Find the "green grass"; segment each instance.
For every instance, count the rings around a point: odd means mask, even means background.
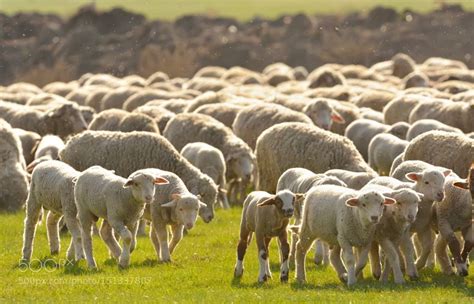
[[[18,267],[22,243],[23,214],[0,215],[0,302],[23,301],[47,302],[99,300],[104,301],[152,302],[174,302],[237,303],[266,301],[274,303],[291,302],[314,302],[320,300],[324,302],[385,303],[444,302],[472,303],[474,295],[474,265],[470,269],[471,275],[465,279],[455,276],[444,276],[437,270],[423,270],[419,282],[409,282],[405,285],[382,284],[369,277],[368,266],[365,274],[366,278],[351,289],[340,283],[331,267],[317,267],[308,260],[308,284],[295,284],[292,271],[289,284],[281,284],[278,279],[278,258],[276,242],[272,242],[270,257],[274,279],[266,284],[256,284],[258,268],[255,243],[250,244],[245,261],[246,270],[241,281],[232,279],[241,209],[237,208],[227,212],[219,210],[215,219],[211,224],[205,224],[201,221],[179,245],[173,257],[174,262],[170,264],[158,264],[149,238],[139,238],[137,250],[132,253],[132,266],[127,270],[119,270],[115,261],[108,258],[106,246],[97,236],[94,240],[94,249],[99,271],[88,271],[84,260],[75,265],[41,268],[34,261],[32,270],[25,270]],[[60,261],[65,255],[65,250],[70,239],[68,235],[62,235],[62,249],[59,256],[51,257],[48,248],[44,224],[38,227],[33,255],[35,259]]]
[[[257,15],[269,18],[273,18],[285,14],[292,14],[302,12],[313,14],[344,14],[349,12],[367,10],[377,5],[383,5],[401,10],[408,8],[421,12],[429,11],[438,7],[440,2],[449,3],[461,3],[467,9],[474,10],[474,0],[449,0],[445,1],[435,0],[357,0],[337,0],[333,1],[317,0],[240,0],[236,1],[210,0],[126,0],[119,1],[108,0],[96,0],[99,9],[108,9],[118,6],[143,14],[150,18],[157,18],[167,20],[172,20],[180,16],[188,14],[204,14],[235,17],[240,20],[247,20]],[[92,0],[0,0],[0,10],[10,14],[22,11],[35,11],[56,13],[66,16],[73,14],[79,6],[92,2]]]

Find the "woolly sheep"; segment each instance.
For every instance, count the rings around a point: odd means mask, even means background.
[[[168,262],[171,260],[170,256],[182,238],[183,234],[183,227],[188,230],[192,229],[196,221],[198,214],[198,209],[207,207],[204,203],[200,202],[200,197],[190,193],[180,178],[175,173],[157,169],[144,169],[136,172],[159,176],[166,179],[169,183],[164,185],[155,186],[155,195],[152,203],[146,206],[144,214],[144,218],[151,221],[150,237],[153,244],[159,260],[163,262]],[[170,243],[168,243],[168,235],[167,226],[171,224],[172,237]]]
[[[451,169],[462,178],[467,177],[469,167],[474,160],[474,140],[462,134],[439,131],[430,131],[419,136],[412,140],[405,150],[404,156],[404,160],[421,160],[436,166],[439,166]]]
[[[362,107],[364,108],[360,108],[360,117],[358,118],[361,118],[373,120],[380,123],[384,123],[384,116],[382,112],[378,112],[370,108],[368,108]]]
[[[34,156],[37,146],[41,139],[40,135],[34,132],[30,131],[26,131],[22,129],[17,128],[13,128],[13,132],[18,136],[21,142],[22,146],[23,155],[25,160],[25,163],[28,164],[32,162],[34,160],[35,156]]]
[[[402,78],[415,71],[416,69],[416,64],[414,60],[409,56],[405,54],[401,53],[399,53],[394,56],[393,56],[391,60],[393,63],[392,70],[392,74],[397,77]]]
[[[402,95],[395,98],[386,105],[383,110],[384,118],[384,122],[390,125],[394,124],[398,122],[408,122],[409,120],[410,113],[414,107],[420,103],[430,100],[427,96],[418,95],[414,94],[405,94],[407,95]]]
[[[151,90],[149,89],[145,90],[141,89],[143,90],[140,90],[136,93],[130,96],[123,104],[122,109],[130,112],[137,108],[137,107],[141,106],[145,104],[149,101],[156,99],[169,99],[171,98],[170,93],[166,92],[167,91]]]
[[[346,123],[344,119],[334,108],[331,104],[331,100],[326,99],[322,98],[317,98],[309,103],[303,108],[302,112],[306,114],[313,122],[317,126],[325,130],[330,130],[333,122],[339,123],[341,124]]]
[[[148,77],[146,81],[146,85],[149,86],[155,83],[164,82],[166,82],[170,80],[168,75],[166,73],[159,71],[157,71]]]
[[[413,123],[408,130],[406,140],[410,141],[419,135],[430,131],[437,130],[441,131],[458,133],[462,134],[463,133],[460,129],[452,127],[441,122],[433,119],[422,119]]]
[[[155,120],[158,126],[160,132],[161,134],[164,130],[169,120],[175,116],[176,114],[170,111],[159,106],[148,105],[144,105],[137,108],[132,112],[139,113],[141,113],[147,115]]]
[[[21,144],[19,137],[15,133],[9,124],[2,119],[0,119],[0,202],[0,210],[4,211],[13,212],[19,210],[25,203],[28,193],[28,184],[26,167]]]
[[[376,90],[372,90],[365,90],[362,94],[354,98],[354,104],[360,107],[367,107],[379,112],[383,111],[383,108],[395,97],[394,93],[388,91]]]
[[[416,87],[426,87],[430,86],[428,77],[424,74],[420,72],[415,71],[405,76],[402,81],[403,83],[403,87],[404,89]]]
[[[180,153],[186,159],[193,165],[201,170],[205,174],[209,176],[219,188],[219,198],[222,208],[226,209],[230,208],[227,198],[225,187],[226,187],[226,165],[224,156],[220,150],[208,144],[201,142],[197,142],[193,143],[189,143],[183,147]]]
[[[173,146],[162,136],[147,132],[134,132],[130,133],[103,131],[87,131],[73,137],[66,143],[66,147],[60,152],[60,159],[69,164],[77,170],[84,170],[94,165],[99,165],[108,169],[114,169],[119,176],[127,176],[140,169],[149,168],[158,168],[172,172],[180,176],[192,194],[200,195],[207,208],[200,208],[200,216],[207,224],[214,218],[214,205],[217,195],[217,187],[211,178],[202,173],[179,154]]]
[[[100,109],[101,111],[113,108],[122,109],[123,105],[128,98],[142,90],[138,87],[119,87],[119,88],[112,90],[103,97],[101,102]]]
[[[240,227],[240,232],[239,243],[237,247],[237,260],[234,272],[234,277],[241,277],[243,273],[243,261],[252,233],[255,233],[258,251],[259,267],[258,281],[263,282],[272,277],[270,267],[268,246],[272,237],[278,237],[278,242],[280,250],[280,278],[281,282],[287,282],[289,274],[289,265],[288,263],[289,247],[286,228],[290,219],[293,215],[295,207],[295,202],[303,196],[299,194],[294,194],[288,190],[281,190],[274,195],[261,191],[255,191],[250,193],[247,197],[244,202]]]
[[[389,175],[392,164],[395,158],[403,152],[410,142],[399,138],[391,134],[387,133],[381,133],[372,138],[369,144],[368,151],[368,162],[371,167],[377,172],[381,175]]]
[[[180,113],[170,120],[163,134],[178,150],[182,149],[187,143],[200,141],[212,145],[221,151],[225,157],[227,172],[226,177],[228,184],[230,182],[229,195],[233,203],[237,199],[237,195],[236,191],[240,192],[240,201],[243,201],[245,189],[250,182],[255,171],[255,157],[250,147],[233,133],[234,132],[218,121],[206,115],[194,113]]]
[[[193,112],[203,105],[219,103],[223,101],[221,99],[222,95],[212,91],[210,91],[204,93],[189,101],[189,103],[184,112]]]
[[[374,235],[376,227],[383,213],[384,205],[390,205],[396,203],[393,199],[386,197],[378,191],[358,191],[334,185],[322,185],[313,188],[305,197],[302,223],[298,230],[299,238],[296,250],[296,279],[301,282],[305,281],[305,257],[308,250],[315,239],[319,239],[328,243],[332,248],[330,254],[331,263],[338,274],[340,280],[350,286],[356,284],[356,271],[367,259],[368,251]],[[356,268],[352,246],[361,250]],[[341,249],[345,267],[341,261]]]
[[[90,130],[98,130],[119,131],[123,132],[144,131],[151,132],[159,134],[159,130],[156,121],[152,118],[144,114],[136,113],[131,113],[118,109],[109,109],[101,112],[97,115],[90,124],[89,127]]]
[[[242,106],[230,103],[222,103],[218,104],[210,104],[201,106],[193,112],[203,114],[210,116],[219,121],[229,128],[232,128],[233,123],[235,119],[238,114],[243,108]]]
[[[223,75],[227,70],[226,68],[218,66],[205,66],[197,71],[194,75],[194,77],[202,77],[217,78],[221,78]]]
[[[73,105],[72,103],[59,105],[44,113],[38,110],[34,110],[29,107],[0,101],[0,118],[2,118],[9,122],[14,127],[21,128],[25,130],[35,132],[42,136],[49,134],[54,134],[64,138],[72,134],[78,133],[87,129],[87,125],[77,105]]]
[[[307,78],[309,82],[309,88],[329,87],[333,87],[337,85],[343,85],[345,82],[345,77],[339,72],[335,70],[328,67],[322,67],[318,68],[313,71],[309,74]]]
[[[333,176],[336,177],[345,183],[347,187],[355,190],[359,190],[369,182],[369,181],[378,176],[375,172],[355,172],[346,170],[338,169],[331,169],[323,173],[329,176]]]
[[[71,82],[67,83],[63,82],[51,82],[43,87],[43,91],[49,93],[55,94],[64,97],[68,95],[68,94],[79,86],[77,82]]]
[[[256,151],[259,181],[257,189],[272,192],[276,189],[278,179],[285,170],[296,167],[302,167],[310,170],[316,173],[322,173],[330,169],[345,169],[353,171],[375,173],[365,162],[360,154],[350,140],[338,135],[304,123],[281,123],[270,128],[263,132],[257,140]]]
[[[85,101],[85,105],[90,107],[94,109],[96,112],[100,112],[103,98],[109,93],[112,91],[108,88],[103,87],[105,88],[99,88],[95,90],[90,94],[88,96]]]
[[[184,85],[184,88],[189,89],[201,91],[201,92],[212,91],[216,92],[224,88],[230,84],[226,81],[222,79],[211,78],[201,77],[195,77],[191,79]]]
[[[189,105],[189,101],[185,99],[170,99],[168,100],[160,103],[160,106],[176,114],[185,112],[185,110],[188,106]],[[145,105],[152,105],[153,101],[150,102]]]
[[[35,153],[34,157],[34,161],[27,166],[27,170],[30,174],[36,166],[40,163],[49,160],[55,160],[59,159],[59,152],[63,149],[65,145],[63,141],[60,137],[53,135],[47,135],[42,138],[37,147]]]
[[[26,215],[24,223],[23,248],[22,251],[22,261],[29,262],[31,258],[37,223],[41,216],[42,208],[49,211],[46,219],[47,227],[47,232],[51,255],[58,254],[60,249],[58,225],[59,219],[64,215],[64,220],[68,229],[71,233],[72,239],[66,255],[68,260],[79,260],[85,257],[82,247],[81,234],[79,224],[77,218],[77,211],[74,199],[74,180],[80,173],[61,161],[51,160],[42,163],[37,166],[33,172],[32,176],[30,189],[26,204]]]
[[[74,196],[77,208],[77,217],[80,223],[84,250],[89,268],[97,268],[92,249],[91,231],[93,223],[102,217],[103,221],[100,231],[101,237],[109,249],[112,256],[119,261],[119,267],[128,267],[130,262],[130,253],[135,249],[138,221],[143,214],[145,205],[152,203],[155,193],[155,185],[169,183],[165,178],[144,172],[134,172],[126,179],[116,175],[114,173],[99,166],[93,166],[79,174],[75,181]],[[122,248],[118,245],[112,230],[119,234],[122,240]]]

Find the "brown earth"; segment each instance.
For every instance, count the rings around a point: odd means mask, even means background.
[[[0,13],[0,84],[5,85],[21,81],[26,81],[41,85],[57,80],[66,81],[78,78],[86,72],[105,72],[120,76],[135,74],[147,76],[159,69],[174,77],[189,77],[202,66],[215,65],[227,67],[238,65],[259,71],[270,63],[281,61],[293,66],[305,66],[309,71],[324,63],[358,64],[369,65],[390,58],[398,52],[407,53],[419,63],[432,55],[461,60],[470,67],[474,68],[474,12],[467,12],[458,6],[445,6],[441,9],[423,15],[408,11],[399,14],[392,9],[376,8],[367,14],[357,13],[345,16],[318,16],[302,15],[284,16],[275,20],[257,19],[244,23],[228,18],[214,18],[203,16],[185,16],[171,23],[157,20],[147,21],[144,16],[117,9],[105,12],[99,12],[90,7],[83,8],[66,21],[55,15],[33,14],[21,14],[9,16]]]

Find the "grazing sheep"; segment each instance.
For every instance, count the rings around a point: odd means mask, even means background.
[[[32,162],[34,160],[35,156],[35,151],[37,147],[37,146],[41,139],[40,135],[34,132],[30,131],[26,131],[22,129],[17,128],[13,128],[13,132],[18,136],[21,142],[22,146],[23,155],[25,160],[25,163],[28,164]]]
[[[403,83],[403,88],[406,89],[416,87],[428,87],[429,85],[429,78],[424,74],[420,72],[415,71],[405,76],[402,81]]]
[[[408,122],[411,111],[420,103],[425,102],[430,100],[430,98],[426,96],[413,94],[405,94],[407,95],[402,95],[395,98],[386,105],[383,110],[384,118],[384,122],[390,125],[394,124],[398,122]]]
[[[366,185],[369,181],[378,176],[376,173],[370,172],[355,172],[346,170],[338,169],[332,169],[323,173],[329,176],[332,176],[336,177],[345,183],[347,187],[355,190],[359,190]]]
[[[372,138],[369,144],[368,151],[368,162],[371,167],[377,172],[381,175],[389,175],[392,164],[395,158],[403,152],[410,142],[399,138],[398,137],[388,133],[381,133]]]
[[[274,192],[276,188],[278,179],[285,170],[296,167],[302,167],[310,170],[316,173],[322,173],[330,169],[344,169],[353,171],[375,173],[365,162],[360,154],[350,140],[341,136],[304,123],[281,123],[270,128],[263,132],[257,140],[256,151],[259,181],[258,182],[258,189],[270,192]]]
[[[77,218],[77,211],[74,199],[74,180],[80,173],[68,165],[60,161],[50,160],[37,165],[32,175],[30,189],[26,205],[26,215],[24,223],[24,230],[22,256],[23,262],[29,262],[31,258],[37,223],[42,213],[42,209],[49,211],[46,219],[47,227],[47,232],[51,255],[59,254],[60,246],[58,223],[60,218],[64,216],[64,220],[68,229],[71,233],[72,237],[66,256],[68,260],[79,260],[85,257],[82,247],[81,234],[79,224]]]
[[[132,112],[139,113],[147,115],[155,120],[158,126],[160,133],[164,133],[163,132],[169,120],[173,118],[176,114],[162,107],[158,106],[149,105],[145,105],[137,108]]]
[[[269,104],[265,103],[263,104],[257,104],[253,106],[249,106],[241,110],[237,115],[233,124],[232,128],[235,134],[247,143],[251,149],[255,149],[257,139],[262,132],[274,125],[285,122],[298,122],[312,124],[312,121],[305,115],[299,112],[294,111],[282,106],[275,104]]]
[[[156,121],[152,118],[144,114],[136,113],[131,113],[118,109],[109,109],[101,112],[93,119],[89,126],[89,130],[96,130],[119,131],[123,132],[144,131],[160,134]]]
[[[400,78],[403,78],[416,70],[416,64],[414,60],[409,56],[405,54],[401,53],[399,53],[394,56],[393,56],[391,60],[393,64],[392,67],[392,74]]]
[[[433,119],[422,119],[413,123],[408,130],[406,140],[410,141],[419,135],[430,131],[437,130],[441,131],[458,133],[462,134],[463,133],[460,129],[452,127],[441,122]]]
[[[120,87],[112,90],[103,97],[101,102],[100,109],[101,111],[113,108],[122,109],[123,105],[128,98],[144,89],[137,87]]]
[[[439,131],[430,131],[419,136],[412,140],[405,150],[404,156],[404,160],[421,160],[436,166],[439,166],[451,169],[462,178],[467,178],[469,166],[474,162],[474,140],[469,138],[465,135],[456,133]]]
[[[270,269],[268,245],[273,237],[278,237],[278,243],[280,250],[280,278],[281,282],[287,282],[289,274],[289,266],[288,262],[289,248],[286,229],[290,219],[293,215],[296,201],[303,195],[295,194],[288,190],[281,190],[274,195],[261,191],[255,191],[250,193],[247,197],[244,202],[240,227],[240,232],[239,243],[237,247],[237,260],[234,272],[234,277],[241,277],[244,269],[243,264],[243,260],[253,232],[255,235],[258,249],[259,269],[258,282],[263,282],[272,277]]]
[[[234,132],[218,121],[206,115],[194,113],[180,113],[170,120],[163,134],[174,146],[178,150],[182,149],[187,143],[196,142],[204,142],[213,146],[220,150],[223,154],[225,158],[227,171],[226,176],[227,182],[230,183],[229,194],[232,202],[238,202],[243,201],[246,187],[250,184],[253,175],[255,171],[255,157],[250,147],[233,133]],[[240,192],[240,199],[237,197]]]
[[[11,124],[11,126],[35,132],[42,136],[49,134],[54,134],[64,138],[72,134],[78,133],[87,129],[87,125],[78,106],[71,103],[58,105],[44,113],[40,111],[29,108],[31,107],[0,101],[0,118],[4,119]]]
[[[210,104],[201,106],[194,111],[196,113],[204,114],[214,118],[222,123],[229,128],[232,128],[234,122],[238,114],[243,108],[242,106],[230,103],[220,103],[218,104]]]
[[[226,209],[230,208],[227,198],[225,187],[226,187],[226,165],[224,156],[220,150],[208,144],[201,142],[197,142],[193,143],[190,143],[184,146],[180,153],[185,158],[193,165],[198,168],[204,173],[210,177],[219,188],[219,199],[222,208]]]
[[[100,112],[101,110],[102,102],[103,98],[112,90],[109,88],[104,88],[106,87],[102,88],[98,88],[88,95],[85,101],[85,105],[90,107],[93,108],[96,112]]]
[[[147,89],[144,90],[142,89],[136,93],[130,96],[123,104],[122,109],[130,112],[138,107],[143,105],[152,100],[159,99],[170,99],[171,97],[170,93],[163,91]]]
[[[36,166],[40,163],[49,160],[55,160],[59,159],[59,152],[63,149],[65,145],[63,141],[60,137],[53,135],[47,135],[42,138],[37,147],[34,157],[34,161],[27,166],[27,170],[30,174]]]
[[[155,195],[152,203],[145,206],[144,218],[151,221],[150,238],[154,246],[159,260],[163,262],[168,262],[171,260],[170,256],[182,238],[183,234],[183,227],[188,230],[192,229],[196,221],[198,214],[198,209],[207,207],[204,203],[200,202],[200,197],[190,193],[180,178],[174,173],[157,169],[143,169],[136,172],[159,176],[167,180],[170,184],[155,186]],[[170,243],[168,243],[168,235],[167,226],[171,225],[172,237]]]
[[[66,143],[66,147],[60,152],[60,159],[71,165],[77,170],[84,170],[94,165],[99,165],[105,168],[114,169],[119,176],[127,176],[140,169],[149,168],[158,168],[172,172],[180,176],[192,194],[200,195],[207,208],[200,208],[200,216],[207,224],[214,218],[214,205],[217,195],[217,187],[211,178],[202,173],[179,154],[173,146],[162,136],[147,132],[134,132],[130,133],[101,131],[87,131],[72,138]]]
[[[363,265],[367,259],[369,248],[374,236],[376,225],[380,220],[385,206],[396,203],[393,199],[386,197],[378,191],[358,191],[334,185],[322,185],[313,188],[305,197],[302,224],[298,228],[299,239],[296,250],[296,279],[301,282],[306,281],[305,266],[305,257],[308,250],[315,239],[323,240],[331,246],[330,257],[331,263],[337,272],[340,280],[350,286],[356,284],[356,269],[360,269],[359,265]],[[361,250],[356,268],[353,251],[353,246]],[[341,249],[345,267],[341,261]]]
[[[346,80],[344,76],[339,72],[329,67],[322,66],[324,67],[317,68],[308,75],[307,79],[309,82],[309,88],[332,87],[339,85],[344,85]]]
[[[116,175],[114,173],[99,166],[93,166],[79,174],[75,181],[74,196],[77,208],[77,217],[80,223],[84,250],[89,268],[97,268],[93,254],[91,232],[93,223],[102,217],[103,221],[100,231],[101,237],[109,249],[112,256],[119,261],[119,267],[128,267],[130,262],[130,253],[135,249],[138,221],[144,213],[145,204],[152,203],[155,193],[155,185],[165,184],[169,183],[165,178],[144,172],[134,172],[126,179]],[[112,229],[119,234],[122,240],[122,249],[118,244]]]
[[[189,101],[189,103],[184,112],[193,112],[203,105],[221,103],[222,101],[221,99],[222,95],[212,91],[210,91],[204,93]]]
[[[28,182],[25,161],[23,155],[22,146],[19,138],[15,133],[9,124],[2,119],[0,119],[0,202],[0,210],[3,211],[13,212],[19,210],[25,203],[28,193]]]

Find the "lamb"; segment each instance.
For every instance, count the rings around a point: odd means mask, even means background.
[[[187,143],[200,141],[212,145],[221,151],[225,158],[227,171],[226,178],[229,184],[230,182],[229,193],[232,202],[242,201],[244,199],[245,189],[251,180],[255,170],[255,157],[250,147],[242,140],[233,134],[231,130],[221,123],[214,119],[202,114],[192,113],[182,113],[175,116],[168,124],[163,134],[178,150],[182,149]],[[240,192],[240,199],[238,199],[237,192]]]
[[[381,133],[372,138],[369,144],[368,151],[368,162],[371,167],[381,175],[389,175],[392,164],[395,158],[403,152],[410,142],[399,138],[391,134],[387,133]]]
[[[299,112],[294,111],[282,106],[275,104],[269,104],[266,103],[262,104],[258,104],[244,108],[238,113],[232,126],[234,133],[248,144],[251,149],[255,149],[257,139],[262,132],[274,125],[284,122],[298,122],[312,124],[312,121],[305,115]]]
[[[336,111],[332,105],[332,101],[328,99],[322,98],[317,98],[313,100],[304,107],[302,111],[312,120],[315,125],[325,130],[330,130],[333,122],[341,124],[345,123],[344,118]]]
[[[155,120],[158,126],[160,132],[161,134],[164,130],[169,120],[175,116],[176,114],[170,111],[159,106],[147,105],[146,105],[138,107],[131,113],[141,113],[147,115]]]
[[[361,172],[375,173],[365,162],[360,154],[350,140],[338,135],[304,123],[281,123],[270,128],[263,132],[257,140],[256,151],[259,178],[257,189],[271,192],[275,191],[278,179],[285,170],[296,167],[302,167],[310,170],[316,173],[322,173],[330,169],[343,169]]]
[[[378,176],[378,174],[369,172],[355,172],[346,170],[338,169],[332,169],[323,173],[329,176],[333,176],[336,177],[345,183],[347,187],[355,190],[359,190],[363,187],[374,178]]]
[[[437,130],[441,131],[458,133],[462,134],[463,133],[460,129],[452,127],[441,122],[433,119],[422,119],[413,123],[410,127],[407,133],[407,140],[411,141],[413,139],[419,135],[430,131]]]
[[[135,249],[138,221],[144,213],[145,204],[152,203],[155,193],[155,185],[168,184],[168,179],[144,172],[134,172],[126,179],[116,175],[114,173],[99,166],[92,166],[80,174],[76,179],[74,189],[74,197],[77,208],[77,217],[80,223],[84,250],[89,268],[98,268],[93,255],[91,232],[92,226],[99,218],[104,218],[100,231],[101,237],[109,249],[111,254],[119,263],[119,267],[128,267],[130,262],[130,253]],[[122,241],[122,248],[118,245],[112,230],[119,234]]]
[[[77,170],[84,170],[94,165],[99,165],[109,169],[114,169],[121,176],[127,176],[140,169],[149,168],[158,168],[172,172],[181,177],[191,193],[201,195],[202,200],[208,207],[200,209],[200,216],[207,224],[214,218],[214,205],[217,195],[217,187],[211,178],[202,173],[179,154],[173,146],[162,136],[148,132],[134,132],[130,133],[103,131],[87,131],[73,137],[66,143],[66,147],[60,152],[60,159],[69,164]]]
[[[2,119],[0,119],[0,202],[0,210],[4,211],[13,212],[19,210],[25,203],[28,193],[28,184],[26,167],[21,144],[19,137],[15,133],[9,124]]]
[[[157,169],[144,169],[137,172],[154,176],[159,176],[167,180],[170,184],[156,186],[153,203],[146,205],[144,214],[144,218],[151,221],[150,238],[153,244],[159,260],[163,262],[167,262],[171,261],[170,256],[182,238],[183,234],[183,227],[188,230],[192,229],[196,221],[198,214],[198,210],[207,206],[200,201],[200,197],[190,193],[181,179],[175,173]],[[168,235],[167,226],[171,224],[172,236],[170,243],[168,245]]]
[[[21,142],[23,154],[25,161],[26,165],[30,163],[34,160],[35,156],[35,151],[37,147],[37,146],[41,139],[40,135],[34,132],[30,131],[26,131],[22,129],[18,128],[13,128],[14,133],[18,136]]]
[[[466,178],[468,174],[468,170],[474,159],[474,140],[469,138],[465,135],[456,133],[439,131],[430,131],[419,136],[412,140],[405,150],[404,156],[404,160],[421,160],[436,166],[439,166],[451,169],[462,178]]]
[[[210,104],[201,106],[193,112],[203,114],[210,116],[219,121],[229,128],[232,128],[234,122],[237,115],[243,108],[242,106],[230,103],[221,103],[217,104]]]
[[[64,216],[64,220],[68,229],[71,233],[72,239],[66,255],[68,260],[79,260],[85,257],[82,247],[81,234],[79,224],[76,217],[77,211],[74,199],[74,181],[80,173],[68,165],[62,162],[54,160],[50,160],[37,165],[33,172],[30,189],[26,205],[26,213],[24,229],[22,256],[22,261],[28,263],[31,259],[33,243],[37,224],[43,209],[49,211],[46,219],[47,225],[47,232],[51,255],[59,254],[60,246],[58,224],[60,218]]]
[[[376,225],[380,220],[385,205],[390,205],[396,203],[393,199],[386,197],[378,191],[358,191],[334,185],[322,185],[313,188],[305,197],[302,224],[298,228],[299,239],[296,250],[296,279],[301,282],[306,281],[305,266],[305,257],[308,250],[315,239],[323,240],[331,246],[330,259],[333,266],[337,272],[340,280],[351,286],[356,283],[356,273],[355,260],[352,246],[362,250],[358,261],[357,270],[366,261],[370,245],[374,236]],[[340,259],[340,252],[341,248],[345,269]]]
[[[446,246],[448,246],[452,254],[458,275],[463,276],[468,276],[468,260],[469,254],[474,246],[474,235],[472,221],[472,197],[469,188],[469,184],[467,180],[462,180],[454,174],[446,177],[445,189],[446,197],[440,202],[433,205],[433,220],[432,222],[434,230],[439,233],[436,242],[435,252],[443,273],[449,275],[453,273],[452,267],[446,251]],[[464,241],[464,247],[461,253],[461,246],[454,232],[461,231]]]
[[[144,114],[136,113],[131,113],[118,109],[108,109],[110,110],[105,110],[98,114],[92,121],[89,126],[89,130],[98,130],[119,131],[123,132],[144,131],[151,132],[159,134],[159,130],[156,121],[152,118]]]
[[[430,100],[430,98],[426,96],[415,94],[405,94],[407,95],[402,95],[395,98],[386,105],[383,110],[384,118],[384,122],[390,125],[394,124],[398,122],[408,122],[411,111],[420,103],[425,102]]]
[[[31,107],[0,101],[0,118],[4,119],[10,123],[12,127],[22,128],[22,129],[35,132],[42,136],[49,134],[54,134],[64,138],[72,134],[78,133],[87,129],[87,125],[77,105],[71,103],[58,105],[44,113],[40,111],[29,108]]]
[[[453,102],[449,100],[438,99],[432,100],[421,103],[414,107],[410,113],[409,122],[412,123],[421,119],[433,119],[453,127],[457,128],[466,133],[473,132],[474,130],[474,122],[472,118],[474,115],[474,102]]]
[[[47,135],[42,138],[37,147],[34,157],[34,161],[27,166],[27,170],[30,174],[36,166],[40,163],[49,160],[55,160],[59,159],[59,151],[63,149],[65,145],[63,141],[60,137],[53,135]]]
[[[273,237],[278,237],[278,242],[280,250],[280,282],[287,282],[289,274],[288,256],[289,252],[289,245],[287,239],[287,233],[286,229],[290,219],[293,215],[295,207],[295,202],[302,197],[302,195],[294,194],[290,191],[284,190],[278,192],[274,195],[261,191],[255,191],[250,193],[245,200],[241,218],[239,243],[237,247],[237,260],[234,272],[234,277],[241,277],[244,269],[243,265],[243,261],[252,233],[255,233],[258,250],[259,268],[258,282],[263,282],[272,277],[270,269],[268,245]]]
[[[226,187],[226,165],[224,156],[220,150],[208,144],[201,142],[197,142],[193,143],[190,143],[184,146],[180,153],[185,158],[193,165],[201,170],[205,174],[209,176],[219,188],[219,198],[222,208],[226,209],[230,208],[227,198],[225,187]]]

